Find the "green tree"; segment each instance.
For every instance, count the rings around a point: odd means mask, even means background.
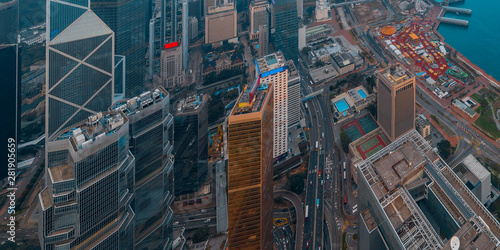
[[[376,103],[373,103],[369,105],[368,104],[367,109],[374,118],[376,119],[377,115],[377,108]]]
[[[332,85],[330,85],[329,88],[330,91],[333,91],[334,90],[334,86]]]
[[[438,150],[441,157],[446,160],[447,159],[450,157],[451,153],[451,145],[449,141],[447,140],[441,140],[437,145]]]
[[[214,122],[221,118],[224,114],[225,107],[221,98],[222,94],[218,94],[220,95],[214,96],[210,99],[209,104],[210,109],[208,111],[208,120],[209,124]]]
[[[194,234],[192,240],[193,238],[193,243],[199,243],[204,241],[207,240],[207,239],[209,235],[209,230],[208,226],[205,225],[204,227],[198,229]]]
[[[345,132],[341,132],[340,136],[341,138],[341,142],[343,150],[346,154],[349,152],[349,145],[351,141],[351,140]]]
[[[315,66],[318,67],[324,66],[325,64],[323,61],[319,60],[320,61],[316,61]]]
[[[304,181],[306,177],[305,173],[304,172],[300,172],[295,174],[294,174],[289,177],[287,185],[288,185],[290,191],[295,192],[295,193],[300,195],[303,192],[304,188]]]

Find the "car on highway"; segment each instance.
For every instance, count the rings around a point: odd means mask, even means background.
[[[307,241],[306,244],[306,248],[310,247],[309,246],[309,241]]]
[[[285,228],[285,226],[282,227],[282,228],[285,238],[287,236],[287,232]]]
[[[202,213],[204,213],[208,211],[206,209],[202,209],[201,212]]]
[[[319,170],[318,175],[320,178],[321,176],[321,170]]]
[[[313,182],[312,181],[312,179],[309,184],[311,187]]]
[[[205,220],[205,223],[208,223],[212,220],[209,218]]]

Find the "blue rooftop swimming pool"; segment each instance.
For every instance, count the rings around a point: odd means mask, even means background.
[[[357,91],[358,93],[361,97],[363,99],[367,97],[366,93],[361,89],[360,89]]]
[[[335,103],[335,105],[337,109],[339,112],[343,112],[349,108],[348,104],[346,103],[344,99],[341,100]]]

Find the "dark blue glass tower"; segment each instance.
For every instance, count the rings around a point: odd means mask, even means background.
[[[126,62],[125,66],[126,70],[125,79],[126,86],[125,91],[125,96],[128,97],[136,96],[144,91],[146,43],[146,34],[148,30],[148,25],[150,17],[150,3],[144,0],[133,0],[129,1],[117,0],[93,0],[91,3],[91,8],[97,15],[115,34],[115,54],[125,56]]]
[[[275,32],[273,36],[273,40],[275,48],[275,52],[281,50],[287,60],[292,60],[296,61],[298,58],[298,26],[299,22],[297,12],[297,4],[296,0],[277,0],[273,1],[274,5],[275,25]]]

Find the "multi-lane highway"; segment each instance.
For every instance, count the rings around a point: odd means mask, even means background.
[[[333,137],[331,133],[327,114],[328,110],[325,105],[326,98],[320,96],[306,100],[307,108],[304,109],[305,112],[306,124],[309,129],[310,152],[308,169],[307,174],[306,195],[305,206],[309,207],[308,219],[304,223],[304,228],[303,249],[332,249],[332,241],[336,247],[339,238],[336,232],[336,228],[331,221],[332,209],[325,207],[325,197],[331,198],[326,195],[326,186],[330,185],[330,190],[333,185],[336,185],[336,171],[325,167],[326,156],[330,155],[330,158],[334,158],[334,146]],[[304,96],[317,90],[310,86],[310,81],[308,77],[303,75],[301,85],[302,96]],[[307,69],[299,62],[299,68],[301,72],[307,72]],[[326,178],[327,174],[331,175],[329,179]],[[329,223],[325,224],[325,217]]]
[[[468,123],[464,120],[456,117],[443,107],[432,97],[418,85],[419,87],[417,91],[416,100],[419,104],[429,112],[440,118],[441,123],[442,122],[456,133],[460,137],[465,139],[461,140],[455,153],[448,161],[449,165],[452,166],[459,162],[468,154],[474,151],[474,148],[469,143],[473,138],[480,142],[479,148],[482,154],[487,157],[500,164],[500,149],[495,145],[487,140],[484,139],[476,134],[475,130],[471,129]],[[466,131],[470,131],[469,135]]]
[[[187,230],[195,229],[203,227],[203,226],[214,227],[216,226],[216,219],[215,206],[200,210],[179,214],[174,214],[174,228],[183,227]]]
[[[301,249],[304,229],[304,221],[305,217],[303,208],[302,207],[302,203],[299,197],[294,193],[287,190],[280,190],[274,192],[274,196],[277,197],[281,197],[291,202],[295,208],[296,216],[295,242],[296,248],[297,249]]]

